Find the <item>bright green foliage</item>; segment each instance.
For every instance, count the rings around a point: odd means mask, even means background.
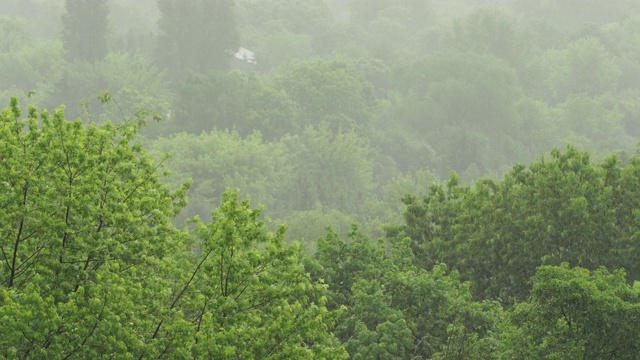
[[[66,12],[62,17],[63,27],[62,38],[65,50],[71,60],[83,60],[92,62],[103,59],[108,54],[107,37],[108,19],[107,19],[109,11],[106,0],[66,0],[65,6]]]
[[[172,305],[191,320],[196,329],[196,338],[191,350],[194,358],[283,359],[346,359],[344,349],[336,343],[330,330],[338,313],[326,310],[326,287],[317,281],[311,281],[301,262],[302,255],[298,246],[284,246],[284,227],[280,227],[275,234],[267,232],[266,224],[259,220],[261,211],[249,208],[249,201],[240,201],[236,193],[228,192],[223,197],[221,206],[212,213],[212,221],[207,225],[199,224],[196,233],[198,246],[191,273],[182,291],[177,293]],[[167,336],[171,336],[172,329],[167,329]]]
[[[330,287],[329,305],[333,308],[347,306],[347,312],[341,319],[335,333],[342,340],[352,359],[426,359],[431,358],[464,359],[474,358],[483,359],[494,349],[491,331],[495,331],[497,322],[501,317],[501,310],[496,303],[472,303],[468,284],[461,283],[456,273],[447,274],[446,265],[436,266],[431,272],[413,267],[413,256],[407,241],[403,241],[386,250],[383,242],[375,243],[354,229],[349,236],[349,243],[344,242],[333,232],[318,240],[318,248],[314,262],[309,264],[314,275],[323,279]]]
[[[542,359],[636,359],[640,351],[640,329],[637,325],[637,321],[640,316],[640,290],[637,286],[631,287],[626,283],[624,271],[609,272],[601,268],[590,274],[588,270],[580,268],[569,269],[565,263],[562,267],[541,266],[532,280],[532,291],[528,301],[517,305],[511,315],[512,327],[503,332],[500,355],[505,359],[523,358]]]
[[[463,278],[471,280],[473,292],[482,298],[500,298],[507,303],[526,298],[530,288],[527,282],[539,265],[558,265],[567,261],[570,265],[594,269],[602,265],[612,269],[624,267],[632,280],[640,279],[636,240],[638,235],[637,210],[639,196],[637,182],[640,165],[638,159],[633,159],[623,169],[615,156],[598,165],[592,164],[588,154],[569,147],[565,153],[554,150],[549,158],[543,158],[527,167],[517,165],[501,181],[481,180],[474,186],[458,186],[454,177],[447,186],[435,186],[427,197],[420,201],[412,197],[406,197],[405,225],[400,233],[412,239],[412,247],[419,265],[428,268],[443,262],[460,271]]]
[[[16,99],[0,118],[0,225],[0,322],[0,358],[176,358],[345,359],[347,354],[331,333],[339,312],[327,310],[326,285],[311,279],[304,269],[300,247],[284,245],[284,226],[274,234],[268,232],[258,210],[250,209],[248,201],[239,201],[236,193],[226,193],[207,226],[197,221],[193,238],[176,229],[171,221],[185,204],[186,184],[173,193],[158,181],[158,168],[138,145],[130,146],[139,124],[133,122],[98,126],[66,121],[61,109],[53,116],[30,109],[27,119],[21,120]]]
[[[187,70],[203,73],[228,69],[230,60],[237,49],[239,39],[236,27],[234,0],[159,0],[157,4],[162,15],[158,25],[160,33],[157,38],[157,57],[160,64],[169,70],[170,79],[177,84],[182,78]]]
[[[179,249],[183,236],[170,222],[185,203],[185,187],[172,193],[163,186],[156,175],[157,167],[138,145],[129,145],[136,132],[135,123],[99,126],[66,121],[61,109],[52,116],[45,112],[38,114],[32,107],[26,119],[21,119],[17,101],[13,99],[10,108],[3,111],[0,120],[0,225],[0,317],[3,325],[0,329],[0,355],[9,358],[102,358],[148,350],[142,339],[149,335],[156,318],[162,315],[170,286],[158,273],[172,270],[166,257]]]

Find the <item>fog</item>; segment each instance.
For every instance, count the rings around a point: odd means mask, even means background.
[[[143,131],[151,153],[174,152],[168,166],[175,174],[170,182],[175,185],[190,177],[193,181],[191,202],[185,214],[207,216],[204,204],[215,203],[226,187],[236,187],[266,207],[274,219],[298,219],[338,216],[343,224],[372,218],[385,222],[398,219],[398,197],[402,192],[425,193],[433,180],[446,179],[453,170],[467,183],[485,176],[498,177],[517,162],[526,163],[554,147],[570,144],[602,154],[634,151],[638,135],[640,65],[637,60],[636,33],[640,19],[634,15],[640,7],[633,2],[431,1],[293,1],[259,0],[174,3],[170,1],[75,1],[65,8],[65,1],[2,1],[2,97],[31,95],[24,104],[53,109],[64,103],[69,118],[90,117],[95,121],[121,121],[143,111],[157,114],[163,121],[151,124]],[[101,104],[95,96],[108,90],[117,104]],[[238,151],[212,155],[215,147],[238,147]],[[209,157],[220,158],[209,165],[203,162]],[[321,224],[312,236],[324,231]]]

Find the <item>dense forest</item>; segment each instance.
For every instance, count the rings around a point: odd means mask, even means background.
[[[640,87],[640,2],[631,0],[139,0],[0,0],[0,166],[0,357],[8,359],[606,359],[637,359],[640,353]]]

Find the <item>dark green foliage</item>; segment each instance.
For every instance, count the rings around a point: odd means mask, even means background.
[[[348,242],[344,242],[333,232],[318,240],[318,249],[310,266],[313,275],[322,279],[329,284],[331,292],[328,305],[335,308],[347,305],[347,311],[337,326],[336,333],[353,359],[426,359],[431,358],[464,359],[484,358],[494,350],[490,336],[500,318],[501,311],[497,303],[472,303],[468,284],[461,283],[456,272],[448,274],[445,265],[436,266],[432,271],[414,268],[413,257],[407,241],[402,241],[389,248],[381,242],[375,243],[355,229],[349,235]]]
[[[108,9],[106,0],[66,0],[65,8],[66,12],[62,18],[63,25],[62,40],[70,60],[83,60],[92,62],[103,59],[108,53],[107,41],[108,19]]]
[[[590,274],[587,270],[579,268],[569,269],[565,263],[562,267],[542,266],[532,279],[532,291],[528,301],[517,305],[511,315],[512,327],[504,331],[500,354],[504,358],[586,359],[636,359],[640,350],[640,330],[635,323],[640,315],[640,293],[637,286],[630,287],[625,281],[624,271],[609,272],[601,268]]]
[[[611,157],[601,164],[593,165],[588,154],[569,147],[565,153],[554,150],[549,158],[543,158],[527,167],[517,165],[501,181],[481,180],[474,186],[458,186],[454,179],[446,186],[436,186],[422,201],[409,197],[404,200],[408,207],[405,216],[406,224],[399,233],[410,237],[420,266],[428,268],[442,262],[460,271],[463,278],[471,280],[473,292],[481,298],[501,298],[504,303],[525,299],[530,289],[528,281],[539,265],[559,265],[564,262],[589,269],[605,266],[610,269],[626,268],[630,280],[640,279],[635,241],[639,230],[635,210],[640,198],[636,184],[640,163],[635,158],[622,169],[616,157]]]

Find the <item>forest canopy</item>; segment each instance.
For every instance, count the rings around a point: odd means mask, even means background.
[[[0,102],[7,106],[0,115],[0,358],[475,359],[552,358],[635,359],[640,349],[636,323],[639,315],[640,161],[640,5],[635,1],[313,0],[140,0],[0,0]]]

